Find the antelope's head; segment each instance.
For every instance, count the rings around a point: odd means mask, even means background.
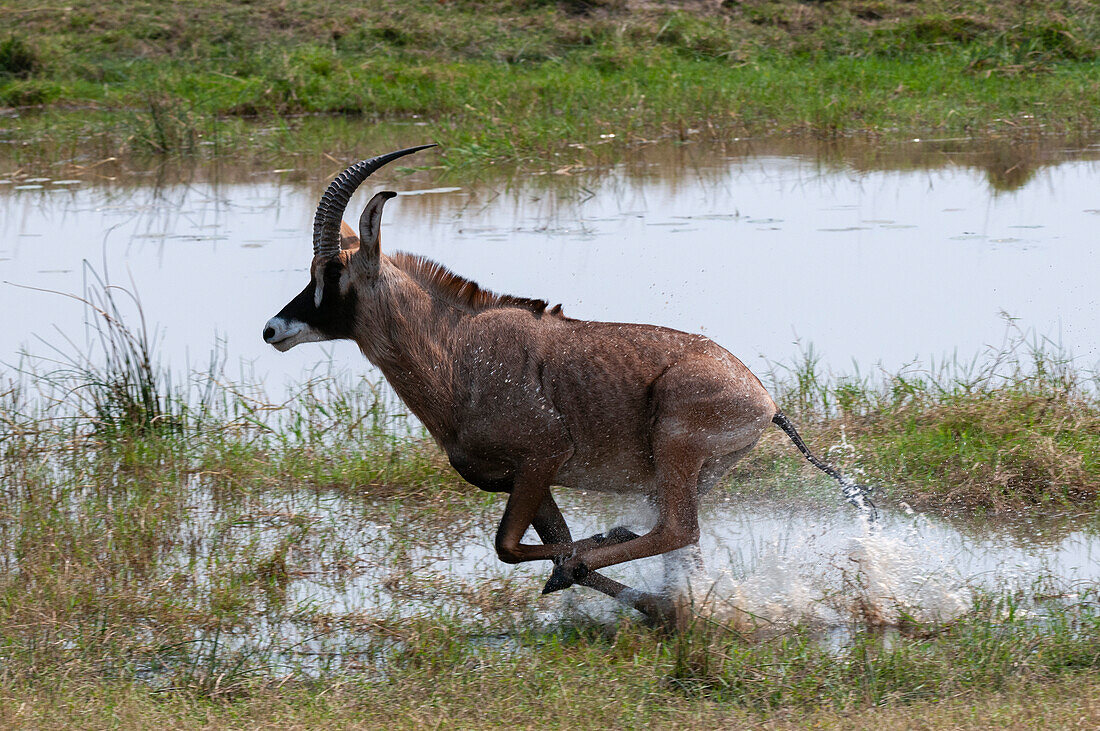
[[[380,192],[369,201],[360,218],[358,238],[341,219],[353,193],[369,175],[390,161],[435,145],[428,144],[401,150],[359,162],[343,171],[329,186],[321,198],[314,218],[313,241],[314,255],[310,269],[310,283],[276,315],[267,322],[263,334],[264,340],[282,352],[302,343],[324,341],[352,337],[358,289],[370,286],[378,274],[380,266],[379,230],[384,202],[397,195],[390,191]]]

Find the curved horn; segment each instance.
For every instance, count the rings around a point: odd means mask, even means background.
[[[375,171],[391,161],[436,145],[426,144],[393,152],[358,162],[340,173],[328,187],[322,196],[315,214],[313,236],[313,248],[315,256],[333,257],[340,252],[339,234],[341,220],[351,196],[360,184]]]

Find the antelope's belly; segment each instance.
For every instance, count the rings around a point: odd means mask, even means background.
[[[560,470],[555,481],[559,485],[573,489],[622,494],[633,494],[656,495],[656,482],[655,475],[648,461],[629,456],[602,457],[574,455]]]

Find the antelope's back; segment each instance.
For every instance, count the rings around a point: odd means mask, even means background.
[[[460,335],[462,343],[455,373],[456,423],[461,425],[458,441],[467,452],[525,454],[537,458],[570,453],[559,477],[560,483],[595,489],[652,490],[654,428],[697,410],[727,414],[735,425],[743,413],[762,413],[775,406],[759,381],[736,357],[704,336],[649,325],[595,322],[536,316],[516,309],[501,309],[478,314]]]
[[[544,359],[541,387],[553,404],[569,436],[574,453],[561,478],[566,485],[574,473],[589,489],[652,489],[654,432],[677,421],[687,428],[713,429],[716,422],[724,422],[720,428],[733,430],[743,424],[758,432],[774,412],[774,404],[759,380],[734,355],[704,336],[648,325],[572,321],[548,330],[539,349]],[[716,416],[704,425],[694,417],[710,413]]]
[[[550,388],[555,395],[554,401],[562,412],[573,415],[579,423],[621,425],[628,421],[649,421],[654,415],[655,383],[667,373],[691,372],[685,388],[692,388],[699,399],[719,394],[759,398],[768,395],[759,380],[738,358],[705,336],[649,325],[576,321],[569,321],[547,332],[547,342],[541,347]]]

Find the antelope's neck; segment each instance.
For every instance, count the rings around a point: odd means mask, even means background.
[[[402,400],[438,441],[445,442],[454,431],[453,352],[453,333],[458,320],[452,309],[434,302],[429,294],[403,277],[384,277],[373,296],[361,299],[357,316],[355,340],[366,357],[377,366]]]

